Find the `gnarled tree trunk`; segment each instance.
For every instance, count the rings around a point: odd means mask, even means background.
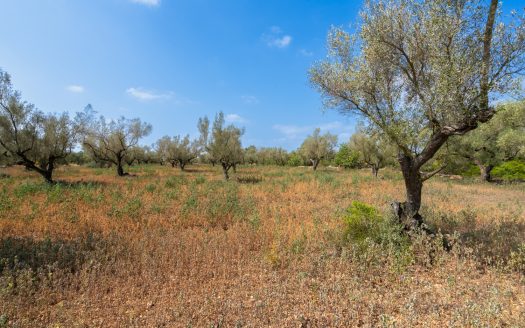
[[[406,202],[393,205],[396,212],[406,229],[410,230],[421,227],[423,221],[421,215],[418,213],[421,206],[421,199],[423,183],[423,179],[419,170],[420,168],[414,160],[414,159],[404,155],[399,155],[398,159],[404,179],[406,191]]]
[[[478,162],[475,164],[479,167],[480,171],[480,177],[482,182],[490,182],[492,181],[491,172],[494,167],[493,165],[485,165],[480,162]]]
[[[316,171],[320,162],[320,160],[316,159],[310,159],[311,162],[313,167],[313,170]]]
[[[228,172],[231,167],[231,165],[226,163],[221,163],[223,170],[223,172],[225,180],[229,180],[229,176]]]
[[[122,158],[118,157],[117,160],[117,164],[116,162],[117,168],[117,172],[118,176],[122,177],[123,176],[127,175],[124,171],[123,165],[123,161]]]
[[[379,167],[378,165],[373,164],[372,166],[372,170],[373,176],[377,178],[378,177]]]

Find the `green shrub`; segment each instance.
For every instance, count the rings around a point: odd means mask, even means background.
[[[183,176],[171,176],[166,180],[165,185],[168,188],[176,188],[186,183],[186,178]]]
[[[5,212],[3,211],[8,211],[14,208],[14,204],[13,201],[9,195],[6,188],[4,187],[0,192],[0,213]]]
[[[23,197],[27,195],[30,195],[35,194],[47,189],[47,185],[43,183],[36,183],[26,182],[21,184],[14,188],[14,193],[18,198]]]
[[[508,262],[508,266],[511,270],[520,272],[521,273],[525,274],[525,243],[522,243],[518,248],[516,251],[512,251]]]
[[[294,152],[290,155],[290,156],[287,163],[288,166],[298,166],[303,165],[304,162],[301,156],[298,154]]]
[[[471,164],[466,168],[466,169],[461,172],[461,175],[465,177],[479,177],[480,175],[480,170],[478,166]]]
[[[377,239],[380,233],[380,227],[382,219],[377,210],[373,207],[361,202],[353,201],[351,205],[346,212],[347,215],[343,218],[346,225],[345,236],[348,241],[360,243],[368,238],[373,240]]]
[[[145,186],[145,190],[150,193],[153,193],[156,189],[156,185],[152,183],[153,184],[149,184]]]
[[[493,169],[492,174],[495,177],[497,177],[507,181],[525,181],[525,162],[515,160],[509,161],[498,166]]]
[[[361,164],[359,158],[359,153],[356,153],[358,152],[352,150],[348,145],[349,144],[344,144],[342,145],[341,145],[339,150],[336,154],[334,161],[335,164],[344,168],[356,168],[360,167]]]
[[[206,182],[206,178],[204,176],[200,175],[196,177],[194,181],[196,182],[194,183],[198,185],[200,184],[204,184]]]
[[[362,256],[365,259],[378,258],[382,261],[389,259],[393,260],[393,264],[397,267],[403,267],[409,264],[412,260],[412,256],[409,237],[402,232],[402,226],[392,219],[383,217],[374,207],[358,201],[353,201],[350,207],[346,210],[346,214],[344,220],[346,227],[344,233],[344,241],[349,242],[358,253],[358,256]]]

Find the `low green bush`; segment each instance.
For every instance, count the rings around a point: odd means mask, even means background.
[[[525,162],[517,160],[512,160],[514,161],[509,161],[502,164],[494,168],[492,172],[492,175],[497,178],[500,178],[506,181],[525,181]]]
[[[350,207],[346,211],[346,216],[343,218],[346,225],[345,236],[348,241],[357,243],[361,243],[366,239],[370,239],[376,241],[379,237],[383,219],[375,208],[362,202],[353,201]]]
[[[412,256],[410,238],[403,231],[403,227],[393,219],[385,217],[374,207],[358,201],[353,201],[350,207],[346,210],[346,214],[343,219],[345,224],[344,237],[344,241],[349,244],[356,251],[358,256],[370,260],[371,257],[376,258],[380,261],[390,258],[393,259],[396,267],[403,267],[407,265],[412,261]],[[385,257],[385,253],[390,255]]]

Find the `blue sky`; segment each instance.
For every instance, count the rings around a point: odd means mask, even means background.
[[[325,38],[331,25],[346,26],[356,19],[362,1],[310,0],[222,0],[1,0],[3,33],[0,48],[0,67],[11,74],[15,88],[21,90],[24,98],[46,112],[80,111],[89,103],[100,113],[109,118],[126,117],[139,117],[153,125],[153,133],[142,142],[149,145],[164,135],[197,135],[196,123],[199,117],[207,115],[211,118],[219,111],[223,111],[230,122],[246,128],[243,145],[279,146],[292,150],[316,127],[337,134],[340,142],[346,141],[354,129],[355,118],[344,117],[333,111],[323,111],[320,97],[308,83],[307,68],[326,55]],[[504,1],[505,9],[523,7],[520,0]]]

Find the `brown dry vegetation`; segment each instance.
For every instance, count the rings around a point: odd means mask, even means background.
[[[117,178],[111,169],[92,169],[72,166],[61,168],[56,175],[61,184],[47,186],[34,175],[19,168],[4,169],[10,177],[0,177],[0,326],[31,327],[313,327],[342,326],[383,327],[502,326],[525,327],[525,189],[523,185],[493,185],[435,179],[425,185],[423,214],[429,222],[457,242],[451,252],[443,251],[438,238],[415,237],[408,245],[366,243],[357,246],[343,239],[345,209],[355,200],[371,204],[387,217],[389,201],[403,199],[404,187],[399,173],[386,170],[382,179],[374,179],[368,171],[321,171],[315,173],[305,168],[242,167],[237,175],[247,178],[223,183],[218,167],[192,166],[186,173],[169,167],[147,166],[130,169],[135,176]]]

